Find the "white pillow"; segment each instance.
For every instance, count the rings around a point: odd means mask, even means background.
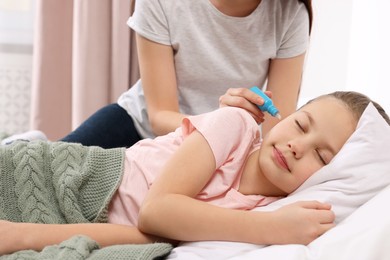
[[[322,168],[309,178],[294,192],[287,197],[279,200],[264,207],[260,207],[253,210],[273,210],[282,206],[296,201],[307,200],[315,200],[330,203],[336,215],[336,223],[341,221],[356,209],[369,200],[376,194],[390,184],[390,127],[371,102],[365,110],[360,119],[355,131],[339,152],[328,165]]]

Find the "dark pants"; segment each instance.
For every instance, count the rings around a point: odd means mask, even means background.
[[[86,146],[99,146],[103,148],[130,147],[138,141],[142,139],[136,129],[132,119],[124,109],[115,103],[105,106],[96,112],[79,126],[79,127],[65,137],[60,140],[62,141],[76,143],[80,143]]]

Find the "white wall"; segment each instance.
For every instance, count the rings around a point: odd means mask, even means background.
[[[366,94],[381,104],[389,114],[390,110],[390,27],[390,0],[375,0],[369,1],[355,0],[353,8],[353,21],[351,31],[351,43],[349,51],[349,59],[348,80],[347,89],[352,89]]]
[[[357,0],[313,0],[314,16],[314,25],[304,73],[300,102],[301,104],[318,95],[338,90],[354,90],[364,93],[380,103],[390,113],[390,67],[388,63],[390,59],[390,30],[388,26],[390,22],[390,0],[373,0],[369,1]]]

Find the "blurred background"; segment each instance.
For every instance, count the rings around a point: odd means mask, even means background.
[[[390,80],[389,75],[390,47],[390,16],[388,12],[390,8],[390,0],[374,0],[370,1],[356,0],[313,0],[313,6],[315,14],[315,19],[310,48],[304,75],[301,97],[302,101],[323,92],[328,92],[336,90],[355,90],[368,95],[381,104],[390,112]]]
[[[30,97],[32,70],[33,37],[34,27],[34,11],[35,0],[13,0],[8,1],[0,0],[0,132],[14,133],[28,130],[30,125]]]
[[[115,102],[120,93],[130,86],[137,78],[137,70],[132,61],[136,60],[133,49],[129,47],[133,40],[126,23],[127,18],[131,12],[132,0],[101,0],[97,1],[67,0],[0,0],[0,132],[17,133],[35,129],[43,130],[51,140],[59,138],[74,128],[93,112],[107,103]],[[299,105],[316,96],[336,90],[355,90],[366,94],[383,105],[386,110],[390,112],[390,65],[390,31],[387,26],[390,22],[390,1],[386,0],[365,1],[361,0],[313,0],[314,16],[314,23],[309,51],[307,55]],[[45,69],[42,53],[49,48],[52,53],[45,58],[52,58],[62,54],[69,59],[72,66],[63,67],[59,60]],[[56,43],[48,46],[42,44],[44,37],[59,39]],[[96,66],[97,61],[104,65],[92,71],[85,69]],[[78,92],[86,85],[93,88],[87,92]],[[44,76],[49,74],[56,80],[43,81]],[[101,43],[95,50],[88,41]],[[57,26],[67,19],[69,27]],[[64,94],[59,91],[68,87],[71,89]],[[68,33],[72,36],[68,39],[62,37]],[[68,78],[62,77],[65,72],[69,74]],[[50,20],[47,16],[53,16],[56,20]],[[92,27],[99,21],[99,27]],[[46,87],[37,90],[41,85]],[[102,23],[110,25],[102,27]],[[65,17],[69,13],[71,18]],[[90,58],[98,56],[95,60]],[[58,48],[53,51],[53,46]]]

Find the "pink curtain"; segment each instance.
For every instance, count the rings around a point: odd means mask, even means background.
[[[31,121],[31,129],[38,129],[44,132],[51,140],[56,140],[64,136],[77,126],[98,109],[110,103],[115,102],[121,93],[125,91],[138,79],[139,75],[134,34],[126,24],[127,20],[134,8],[134,0],[101,0],[97,1],[77,0],[37,0],[33,62]]]

